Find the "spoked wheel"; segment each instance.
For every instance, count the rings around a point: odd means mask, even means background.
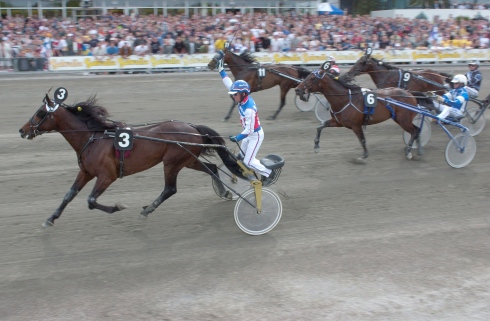
[[[465,118],[461,119],[461,124],[466,127],[467,127],[471,136],[475,136],[482,132],[486,124],[486,119],[484,114],[479,115],[481,114],[480,106],[474,102],[470,100],[468,103],[465,114]]]
[[[318,120],[322,123],[330,119],[331,119],[330,109],[330,105],[329,103],[323,95],[322,97],[318,97],[318,100],[315,106],[315,115]]]
[[[429,117],[424,117],[424,123],[422,127],[422,130],[420,134],[420,141],[422,146],[426,145],[430,139],[431,135],[431,123],[429,119]],[[412,122],[415,125],[420,128],[422,119],[422,115],[418,114],[414,118]],[[408,132],[404,131],[403,134],[403,138],[404,142],[407,147],[411,137],[412,136]],[[418,147],[417,141],[414,141],[413,146],[412,144],[413,149]]]
[[[475,139],[470,134],[456,134],[453,139],[449,141],[446,148],[445,153],[446,162],[453,168],[460,168],[464,167],[470,163],[473,159],[476,153],[476,144]]]
[[[228,170],[224,164],[218,166],[219,170],[218,170],[220,178],[223,183],[234,189],[237,193],[242,194],[247,190],[251,188],[251,183],[243,179],[239,178]],[[212,178],[212,183],[213,189],[217,195],[226,200],[231,200],[224,196],[220,196],[216,185],[216,181]],[[238,195],[231,191],[232,195],[232,200],[236,200],[240,197]]]
[[[261,213],[257,213],[256,208],[250,205],[251,204],[256,205],[255,189],[251,189],[242,194],[242,198],[238,199],[235,206],[234,215],[237,226],[244,232],[251,235],[259,235],[264,234],[272,230],[278,223],[282,215],[282,204],[281,200],[275,192],[267,188],[262,188],[262,209]],[[246,199],[250,204],[245,201]]]
[[[300,99],[300,98],[297,94],[295,97],[295,104],[298,109],[303,112],[305,112],[313,110],[317,101],[317,99],[312,95],[310,96],[308,101],[306,102]]]

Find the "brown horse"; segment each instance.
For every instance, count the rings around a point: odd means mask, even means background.
[[[319,151],[320,134],[324,127],[347,127],[355,132],[363,148],[362,158],[356,160],[362,162],[368,155],[365,138],[362,126],[376,124],[391,118],[406,131],[411,134],[411,138],[405,150],[406,158],[412,159],[411,149],[414,141],[417,140],[419,155],[423,154],[419,140],[420,129],[411,122],[417,113],[391,103],[385,98],[392,98],[396,100],[413,106],[417,106],[417,99],[408,91],[398,88],[381,89],[373,91],[366,90],[356,85],[350,83],[354,77],[346,73],[339,78],[327,72],[330,66],[329,62],[325,62],[320,69],[310,74],[295,90],[302,100],[310,92],[321,92],[331,104],[331,119],[325,122],[317,128],[317,134],[314,141],[315,152]],[[364,110],[366,105],[372,105],[371,109]]]
[[[222,57],[234,76],[235,80],[243,80],[247,82],[251,88],[251,92],[259,91],[271,88],[277,85],[280,85],[280,102],[278,110],[266,119],[273,120],[275,119],[286,103],[286,96],[290,89],[295,88],[301,80],[307,77],[310,71],[304,68],[290,66],[283,64],[279,64],[261,65],[247,50],[240,55],[234,53],[225,47],[224,51],[219,51],[208,64],[208,69],[213,70],[216,68],[218,60]],[[235,104],[233,103],[229,111],[223,120],[228,120],[230,117]]]
[[[46,132],[59,132],[69,143],[77,154],[80,170],[73,184],[60,205],[50,217],[44,222],[43,226],[51,226],[68,204],[89,181],[96,177],[96,182],[88,198],[88,209],[98,209],[108,213],[112,213],[124,209],[125,205],[106,206],[98,203],[97,198],[119,177],[130,175],[143,171],[163,162],[165,186],[160,196],[151,204],[143,209],[141,216],[146,217],[168,198],[177,192],[177,174],[185,167],[204,172],[212,176],[219,189],[220,196],[224,196],[228,193],[219,179],[217,167],[215,164],[201,162],[197,157],[204,155],[210,155],[216,151],[228,169],[239,177],[243,177],[235,160],[225,146],[223,138],[211,128],[201,125],[196,125],[175,121],[166,121],[124,132],[120,137],[115,137],[114,131],[119,128],[128,128],[126,124],[107,120],[108,113],[105,108],[97,105],[95,95],[86,101],[69,106],[56,99],[57,95],[55,92],[55,102],[46,94],[43,104],[19,131],[22,138],[32,139]],[[121,146],[132,143],[132,150],[115,150],[115,138],[122,138]],[[130,139],[129,133],[133,133],[133,143]],[[125,158],[120,157],[123,152]]]
[[[405,89],[411,92],[423,92],[434,91],[441,96],[446,91],[445,83],[449,83],[452,78],[452,75],[435,71],[430,69],[416,70],[404,70],[384,62],[371,56],[372,51],[369,47],[365,53],[351,68],[348,73],[354,76],[367,73],[371,77],[377,88],[384,88],[397,87]]]

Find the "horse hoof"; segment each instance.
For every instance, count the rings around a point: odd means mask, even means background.
[[[274,116],[271,116],[267,117],[267,120],[274,120],[277,118]]]
[[[230,118],[226,117],[222,119],[223,122],[227,122],[229,119]]]
[[[51,227],[55,224],[47,220],[44,222],[43,222],[42,226],[45,227]]]
[[[413,156],[411,152],[407,154],[406,155],[406,159],[408,160],[412,160]]]
[[[147,219],[148,217],[148,213],[141,212],[139,218],[140,219]]]
[[[227,190],[224,196],[227,200],[232,200],[233,198],[233,197],[232,193],[228,190],[228,192]]]
[[[116,209],[120,211],[125,209],[129,207],[128,206],[122,203],[118,202],[115,205],[116,208],[118,208]]]
[[[314,147],[314,151],[315,153],[319,153],[320,149],[319,147]]]
[[[356,158],[355,160],[354,158],[354,163],[357,164],[366,164],[366,160],[363,158]]]

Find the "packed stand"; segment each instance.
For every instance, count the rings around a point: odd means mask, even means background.
[[[390,18],[344,15],[299,15],[293,12],[281,15],[269,15],[265,13],[247,14],[243,16],[230,13],[221,13],[214,16],[159,16],[115,15],[109,14],[97,20],[82,19],[75,23],[71,19],[52,18],[48,19],[26,18],[19,16],[0,19],[0,26],[4,34],[0,39],[0,69],[11,71],[16,60],[28,64],[18,69],[47,70],[47,58],[54,56],[93,56],[97,59],[103,59],[107,56],[119,56],[126,58],[132,55],[171,54],[185,55],[200,53],[212,53],[223,48],[226,42],[233,40],[232,47],[235,52],[240,52],[246,49],[252,52],[285,52],[362,50],[368,46],[377,49],[422,49],[441,50],[449,48],[489,48],[489,22],[485,20],[475,20],[453,19],[430,21],[423,19],[410,19],[402,17]]]

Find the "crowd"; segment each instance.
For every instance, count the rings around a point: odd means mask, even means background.
[[[455,48],[489,48],[489,22],[485,20],[468,20],[456,18],[431,21],[423,19],[411,19],[400,16],[395,18],[385,18],[354,15],[298,15],[293,11],[278,15],[269,15],[265,13],[245,14],[222,13],[212,16],[168,16],[108,15],[98,19],[85,18],[75,22],[69,19],[55,18],[45,19],[17,16],[0,19],[2,34],[0,38],[0,69],[12,69],[10,58],[20,57],[45,59],[54,56],[92,56],[102,59],[106,56],[118,55],[125,57],[132,55],[161,54],[178,54],[213,53],[217,50],[223,49],[225,42],[233,39],[233,50],[239,52],[246,49],[252,52],[268,51],[273,52],[340,50],[362,50],[367,46],[377,49],[432,49]]]

